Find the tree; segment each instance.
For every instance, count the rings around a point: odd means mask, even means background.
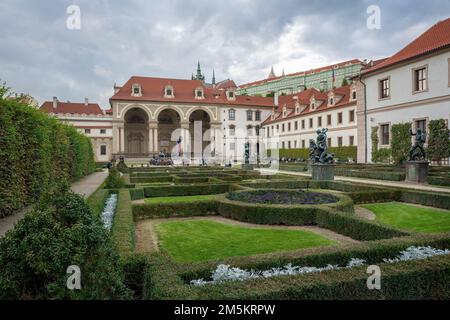
[[[430,160],[438,162],[445,158],[450,157],[450,147],[449,130],[444,119],[434,120],[430,121],[429,126],[429,135],[427,153]]]

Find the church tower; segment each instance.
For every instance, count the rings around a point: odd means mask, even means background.
[[[272,65],[271,71],[268,77],[268,79],[276,78],[276,77],[273,66]]]
[[[195,78],[193,75],[193,80],[199,80],[204,82],[205,80],[204,74],[203,76],[201,69],[200,62],[199,60],[198,64],[197,71]]]

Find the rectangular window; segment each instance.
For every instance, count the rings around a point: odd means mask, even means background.
[[[267,133],[267,136],[269,139],[270,135],[270,129],[268,126],[266,129]]]
[[[253,128],[252,127],[248,127],[247,130],[247,134],[249,137],[253,136]]]
[[[100,132],[100,134],[106,134],[106,129],[101,129]]]
[[[354,122],[355,120],[355,112],[354,110],[350,110],[349,113],[349,120],[350,122]]]
[[[338,113],[338,124],[342,124],[343,122],[343,114],[342,113]]]
[[[297,149],[297,140],[295,140],[294,143],[294,148]]]
[[[282,145],[282,149],[285,149],[285,142],[283,140]]]
[[[350,146],[354,146],[354,136],[350,136],[349,139],[349,144]]]
[[[302,120],[301,125],[302,129],[305,129],[305,120]]]
[[[303,149],[307,146],[304,144],[306,144],[305,140],[302,140],[302,147]]]
[[[381,99],[385,99],[390,97],[390,79],[388,78],[380,80],[379,81],[379,98]]]
[[[276,125],[276,130],[278,134],[279,132],[279,125]]]
[[[311,117],[309,120],[309,128],[313,128],[313,120]]]
[[[236,143],[230,143],[230,151],[235,151],[236,149]]]
[[[261,121],[261,112],[260,111],[256,111],[255,114],[255,120],[257,121]]]
[[[288,141],[288,149],[291,149],[291,141]]]
[[[257,126],[255,128],[256,137],[257,135],[259,138],[260,134],[260,128],[261,127]]]
[[[235,120],[235,116],[236,114],[235,110],[229,110],[229,120],[233,121]]]
[[[295,129],[293,130],[297,131],[298,129],[298,121],[295,121],[294,126]]]
[[[288,132],[292,131],[291,130],[291,123],[288,123]]]
[[[332,124],[332,115],[327,115],[327,126],[331,126]]]
[[[107,146],[105,145],[101,145],[100,148],[100,155],[105,156],[107,153]]]
[[[247,121],[253,121],[253,113],[250,109],[248,112],[247,110]]]
[[[318,117],[318,126],[321,127],[322,125],[322,117]]]
[[[343,145],[343,138],[342,137],[338,137],[338,147],[342,147]]]
[[[285,124],[282,124],[282,132],[285,132]]]
[[[234,137],[235,135],[235,127],[230,127],[229,130],[229,136]]]
[[[427,127],[426,120],[424,119],[420,119],[422,120],[416,120],[415,123],[415,128],[417,132],[417,129],[420,129],[421,131],[426,133],[427,131]]]
[[[85,134],[91,134],[91,129],[86,129],[84,130]]]
[[[327,140],[327,145],[328,147],[332,147],[332,140],[333,139],[329,138]]]
[[[390,131],[389,124],[383,124],[385,125],[381,125],[381,144],[386,146],[390,144]]]
[[[414,70],[414,90],[415,92],[419,92],[426,91],[427,89],[427,68],[425,67],[422,68]]]

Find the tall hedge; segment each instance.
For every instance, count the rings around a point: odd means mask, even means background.
[[[391,149],[392,159],[395,164],[403,163],[407,159],[409,151],[411,147],[411,136],[410,132],[411,128],[411,123],[402,123],[400,124],[393,124],[391,132],[392,132]]]
[[[36,201],[44,194],[50,192],[62,184],[68,185],[71,181],[79,179],[95,170],[95,165],[93,151],[90,139],[82,135],[73,127],[65,125],[56,119],[17,100],[6,99],[4,94],[0,94],[0,157],[1,161],[0,172],[0,217],[6,216]]]
[[[430,121],[429,126],[429,132],[428,147],[427,151],[429,159],[433,161],[441,161],[442,159],[450,157],[450,147],[449,130],[447,125],[444,119],[434,120]]]

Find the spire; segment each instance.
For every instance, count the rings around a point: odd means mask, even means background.
[[[193,77],[193,80],[199,80],[204,81],[205,79],[205,78],[202,73],[201,70],[200,61],[198,61],[197,72],[195,77]]]
[[[215,86],[216,82],[215,75],[215,71],[213,68],[213,70],[212,85]]]
[[[268,79],[271,79],[276,77],[273,66],[272,65],[271,71],[268,77]]]
[[[285,75],[285,71],[283,67],[282,75],[284,78]]]

